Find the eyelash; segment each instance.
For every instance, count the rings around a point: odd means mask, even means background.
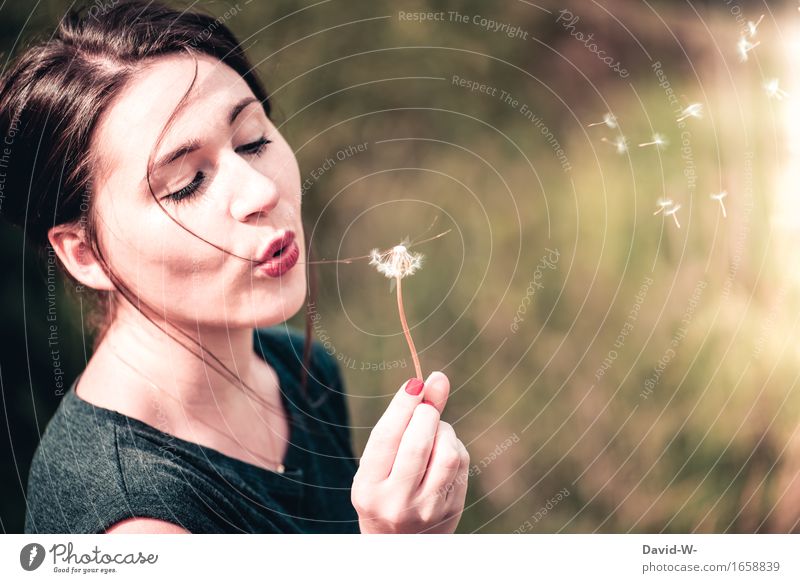
[[[167,195],[163,198],[173,202],[181,202],[198,195],[203,191],[201,187],[205,180],[205,175],[202,171],[198,171],[193,180],[184,187],[177,191]],[[240,147],[237,151],[242,151],[247,155],[251,155],[257,157],[261,155],[268,144],[272,143],[272,141],[263,136],[255,142]]]

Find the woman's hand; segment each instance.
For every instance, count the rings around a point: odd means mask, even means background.
[[[457,438],[451,425],[440,420],[449,392],[449,379],[439,371],[432,373],[425,382],[424,390],[420,390],[421,380],[412,378],[402,386],[371,432],[353,482],[351,500],[359,516],[361,533],[453,533],[462,515],[466,495],[469,464],[469,455],[463,443]]]

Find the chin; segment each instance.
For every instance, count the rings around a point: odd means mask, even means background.
[[[278,292],[273,291],[262,300],[256,300],[254,306],[258,311],[254,313],[250,325],[257,328],[267,327],[279,324],[295,316],[302,308],[305,303],[307,291],[305,274],[301,270],[297,270],[299,277],[293,278],[290,284],[289,279],[284,280],[287,285],[281,285]]]

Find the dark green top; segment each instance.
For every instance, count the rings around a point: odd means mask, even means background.
[[[295,423],[290,423],[291,434],[282,474],[228,456],[216,450],[172,436],[148,424],[115,411],[92,405],[75,394],[76,378],[48,425],[35,452],[28,479],[25,533],[101,533],[118,521],[135,516],[156,518],[180,525],[193,533],[359,533],[357,515],[350,500],[350,490],[357,465],[352,450],[347,407],[338,362],[326,353],[319,342],[314,340],[308,385],[308,401],[301,391],[303,335],[285,325],[254,330],[254,350],[272,366],[279,377],[284,407]]]

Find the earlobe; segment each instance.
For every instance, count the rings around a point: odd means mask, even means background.
[[[115,288],[85,238],[85,231],[71,225],[58,225],[48,230],[48,239],[54,251],[64,266],[71,275],[82,284],[97,290],[111,290]]]

